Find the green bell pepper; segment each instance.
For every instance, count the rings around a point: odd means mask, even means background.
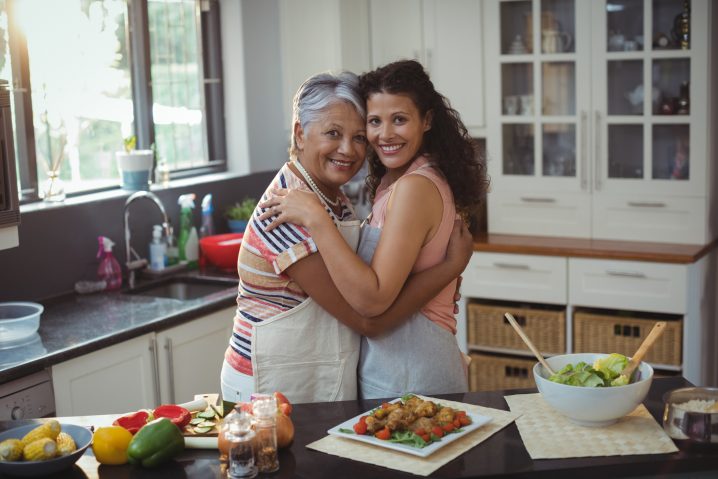
[[[184,438],[178,427],[166,418],[159,418],[148,423],[144,426],[135,434],[128,447],[127,452],[128,460],[130,464],[137,464],[147,467],[154,467],[164,463],[176,456],[184,450]]]

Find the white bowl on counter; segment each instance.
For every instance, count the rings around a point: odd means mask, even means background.
[[[548,372],[539,362],[534,366],[533,372],[536,385],[544,400],[554,409],[575,423],[584,426],[599,427],[612,424],[622,417],[630,413],[645,399],[653,379],[653,368],[647,363],[642,361],[636,372],[635,381],[625,386],[605,387],[585,387],[566,385],[550,381]],[[554,356],[546,359],[550,367],[556,372],[569,364],[575,364],[582,361],[592,365],[596,359],[608,356],[608,354],[590,353],[577,353]]]
[[[4,302],[0,304],[0,344],[16,343],[34,334],[39,328],[40,317],[45,308],[41,304],[30,302]]]

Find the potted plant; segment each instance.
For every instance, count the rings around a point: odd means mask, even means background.
[[[135,149],[136,143],[136,137],[133,135],[124,139],[124,151],[120,151],[116,152],[116,157],[121,180],[121,185],[123,189],[134,190],[149,190],[149,187],[154,157],[154,153],[152,149],[140,150]]]
[[[257,200],[253,198],[249,198],[245,197],[241,202],[238,202],[228,207],[225,212],[225,217],[227,218],[230,231],[236,233],[242,233],[246,230],[247,223],[253,212],[257,204]]]

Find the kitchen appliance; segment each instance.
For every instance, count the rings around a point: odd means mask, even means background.
[[[19,224],[19,203],[17,186],[12,119],[9,88],[6,80],[0,80],[0,227],[11,226]]]
[[[46,369],[0,385],[0,420],[13,420],[46,417],[51,417],[56,414],[51,375]]]

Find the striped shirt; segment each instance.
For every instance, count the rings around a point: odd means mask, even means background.
[[[238,261],[239,282],[236,313],[234,318],[233,331],[225,357],[230,366],[241,373],[252,376],[251,347],[252,329],[254,324],[273,317],[302,303],[308,296],[285,272],[288,267],[316,252],[317,248],[313,240],[305,228],[294,224],[284,224],[269,232],[263,230],[275,217],[260,222],[257,218],[266,210],[258,206],[254,211],[242,241]],[[287,162],[279,171],[263,195],[262,200],[267,199],[271,191],[276,188],[311,190],[289,167]],[[356,219],[347,198],[341,194],[342,210],[340,215],[336,216],[327,208],[328,213],[340,221],[344,221]]]

